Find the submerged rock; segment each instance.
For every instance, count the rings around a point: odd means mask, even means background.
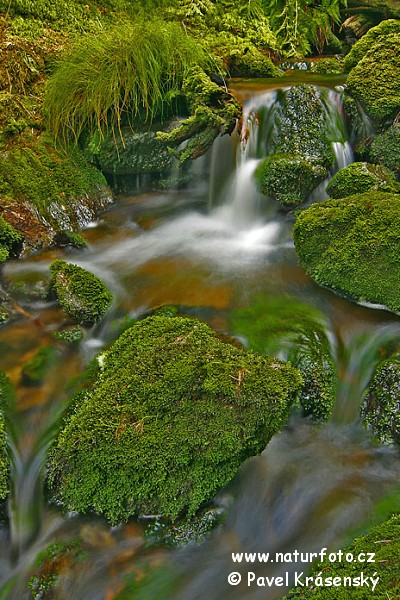
[[[361,415],[366,426],[370,428],[379,441],[384,444],[395,444],[400,445],[400,354],[395,354],[386,360],[381,362],[378,366],[369,385],[367,396],[361,408]]]
[[[383,166],[371,164],[364,162],[355,162],[337,172],[330,181],[327,187],[327,192],[331,198],[341,198],[374,190],[398,193],[400,188],[393,173]]]
[[[62,260],[54,260],[50,267],[51,277],[49,287],[50,291],[55,293],[59,303],[65,312],[80,323],[90,324],[98,322],[102,319],[107,310],[111,304],[113,296],[102,281],[92,273],[76,265],[68,263]]]
[[[327,287],[354,300],[382,304],[394,311],[400,311],[400,282],[399,278],[400,260],[400,195],[381,192],[371,192],[314,204],[298,216],[293,232],[296,250],[301,264],[312,278],[319,284]]]
[[[334,162],[332,147],[327,135],[328,127],[328,115],[320,91],[314,86],[303,84],[278,92],[278,97],[269,114],[266,144],[270,154],[260,164],[256,170],[255,175],[262,193],[271,196],[284,206],[295,207],[306,201],[311,193],[328,175],[328,169]]]
[[[52,451],[48,466],[48,482],[51,495],[67,509],[81,512],[94,511],[105,515],[109,521],[116,523],[138,514],[160,514],[174,518],[183,512],[191,515],[232,479],[242,462],[248,457],[261,452],[270,439],[284,424],[301,385],[301,376],[297,370],[275,359],[260,356],[223,342],[207,325],[195,319],[152,316],[139,322],[123,333],[110,349],[100,356],[101,371],[91,390],[74,403],[74,408]]]

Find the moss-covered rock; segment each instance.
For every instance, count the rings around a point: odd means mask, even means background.
[[[395,354],[379,364],[368,387],[368,393],[361,408],[361,415],[365,424],[374,434],[381,443],[386,444],[400,444],[400,354]]]
[[[85,512],[90,510],[104,514],[111,522],[118,522],[138,513],[162,514],[174,518],[183,511],[193,515],[199,506],[210,499],[230,481],[245,458],[261,451],[273,435],[284,424],[301,385],[301,376],[295,369],[277,360],[259,356],[221,341],[207,325],[195,319],[159,317],[148,317],[123,333],[113,346],[100,356],[101,372],[92,389],[75,409],[64,429],[59,435],[48,464],[48,482],[52,497],[61,502],[65,508]]]
[[[296,249],[300,262],[307,272],[317,283],[355,300],[382,304],[394,311],[400,311],[400,284],[398,275],[400,266],[400,199],[398,195],[381,192],[371,192],[350,197],[314,204],[298,216],[293,232]]]
[[[400,124],[395,124],[382,134],[376,136],[371,145],[370,150],[370,155],[371,159],[380,164],[382,164],[394,172],[398,174],[400,173]]]
[[[386,35],[381,35],[372,45],[363,57],[350,72],[347,79],[347,89],[350,94],[360,101],[365,110],[377,126],[393,120],[400,108],[400,30]]]
[[[67,151],[55,148],[44,138],[37,141],[32,141],[24,147],[14,147],[3,153],[3,159],[0,163],[0,206],[4,215],[14,227],[24,234],[27,242],[35,246],[49,243],[57,231],[78,229],[95,218],[97,212],[111,202],[111,195],[104,176],[94,167],[86,162],[79,148],[71,148]],[[39,230],[42,224],[43,231]]]
[[[372,28],[356,42],[344,59],[344,70],[348,72],[355,67],[368,52],[371,48],[380,38],[393,33],[400,33],[400,20],[394,19],[390,19],[381,22],[378,26]]]
[[[277,98],[268,115],[266,133],[266,144],[269,154],[256,170],[255,176],[263,193],[273,197],[282,204],[288,206],[298,206],[306,200],[315,187],[327,177],[329,167],[333,165],[334,159],[331,143],[328,139],[328,117],[321,93],[315,86],[304,84],[278,91]]]
[[[59,303],[65,312],[79,322],[89,324],[99,322],[102,318],[111,304],[113,296],[102,281],[92,273],[76,265],[68,263],[63,260],[54,260],[50,267],[50,271],[51,275],[49,287],[50,291],[55,293]]]
[[[4,263],[10,255],[16,255],[21,250],[24,238],[25,237],[18,232],[0,215],[0,264]]]
[[[343,59],[339,57],[324,58],[317,60],[310,70],[311,73],[326,74],[339,74],[343,72]]]
[[[297,207],[306,201],[314,189],[327,176],[327,171],[325,167],[321,165],[315,165],[298,155],[282,154],[275,154],[262,160],[255,171],[255,175],[260,189],[263,194],[272,197],[284,206],[291,207]]]
[[[399,555],[400,551],[400,515],[396,514],[386,521],[373,527],[369,532],[356,538],[352,543],[343,550],[343,557],[350,553],[355,557],[362,555],[366,558],[364,562],[357,562],[344,560],[326,561],[313,566],[310,575],[313,579],[311,583],[305,584],[305,574],[302,580],[302,585],[291,590],[285,599],[294,598],[301,600],[315,599],[322,600],[348,600],[349,598],[357,600],[365,600],[370,597],[376,600],[385,600],[399,597],[400,591]],[[354,578],[360,577],[362,572],[369,585],[344,584],[344,578],[350,578],[353,582]],[[377,581],[375,589],[372,591],[371,577]],[[339,578],[339,585],[332,585],[335,576]],[[319,574],[322,578],[322,587],[316,579]],[[372,556],[374,562],[367,560]],[[331,579],[328,584],[327,578]]]
[[[74,328],[62,329],[64,330],[54,332],[53,335],[54,339],[60,342],[63,342],[67,344],[77,344],[81,342],[83,338],[83,330],[79,327],[72,327]]]
[[[327,193],[333,198],[341,198],[374,190],[398,193],[400,188],[393,173],[383,166],[371,164],[363,162],[356,162],[338,171],[332,178],[327,187]]]
[[[319,311],[290,297],[260,297],[253,301],[250,307],[236,310],[232,315],[232,329],[241,338],[245,338],[249,348],[261,354],[282,356],[302,372],[303,384],[299,396],[299,407],[305,416],[310,416],[316,421],[323,421],[329,419],[332,413],[336,394],[336,368],[333,359],[327,333],[328,325],[324,316]]]
[[[156,175],[169,173],[172,169],[174,160],[171,154],[163,143],[155,138],[156,133],[152,131],[142,132],[133,132],[131,128],[124,128],[118,137],[111,135],[101,138],[98,133],[94,134],[89,142],[86,153],[90,160],[95,162],[102,172],[109,175]]]

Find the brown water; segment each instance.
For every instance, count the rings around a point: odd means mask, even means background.
[[[229,571],[243,571],[232,564],[230,552],[316,549],[340,544],[347,532],[368,517],[378,499],[390,490],[400,474],[397,452],[372,446],[356,422],[363,389],[372,367],[362,363],[364,348],[353,341],[361,333],[370,332],[371,339],[399,327],[399,318],[385,311],[355,305],[315,285],[298,265],[291,237],[292,220],[260,197],[251,181],[255,158],[243,152],[234,168],[234,158],[239,140],[219,139],[210,153],[195,163],[193,180],[188,190],[139,193],[117,197],[117,201],[94,225],[83,232],[89,246],[84,250],[49,250],[6,265],[3,278],[20,308],[19,315],[0,329],[1,365],[17,388],[18,424],[12,444],[14,455],[11,529],[6,523],[0,531],[0,585],[5,584],[0,598],[26,598],[25,582],[37,551],[52,542],[81,536],[89,558],[83,564],[67,563],[60,598],[75,600],[113,599],[121,588],[123,575],[137,571],[144,561],[153,567],[168,560],[176,581],[173,592],[167,593],[166,583],[155,574],[148,598],[181,600],[266,597],[263,590],[227,586]],[[141,524],[132,523],[112,531],[98,518],[64,516],[43,501],[40,484],[46,449],[57,430],[57,419],[69,394],[68,385],[72,378],[80,373],[89,359],[114,338],[126,314],[135,317],[163,304],[176,304],[226,333],[232,334],[232,312],[251,305],[260,295],[294,297],[323,311],[331,325],[331,336],[355,348],[351,364],[341,364],[344,382],[351,372],[352,386],[342,386],[334,423],[317,428],[295,419],[287,431],[275,437],[262,456],[254,458],[243,467],[236,483],[220,496],[222,504],[229,506],[227,524],[203,546],[181,550],[176,559],[173,553],[144,550]],[[104,322],[86,331],[80,347],[61,350],[57,363],[41,387],[25,386],[21,380],[21,368],[39,348],[53,342],[52,333],[68,322],[56,305],[43,301],[40,291],[46,287],[49,263],[59,256],[99,274],[113,292],[116,299]],[[259,81],[256,88],[243,83],[243,98],[262,94]],[[269,565],[266,574],[279,573],[283,567]],[[281,596],[282,588],[268,591],[270,599]]]

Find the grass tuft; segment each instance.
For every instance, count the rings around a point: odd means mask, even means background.
[[[179,90],[185,77],[194,65],[206,65],[206,56],[196,42],[186,34],[178,24],[153,20],[147,22],[121,23],[111,28],[101,36],[88,36],[81,40],[64,60],[48,83],[44,106],[48,125],[56,137],[64,141],[72,139],[76,142],[84,129],[99,130],[101,135],[110,130],[119,130],[123,119],[131,122],[138,117],[144,121],[163,113],[172,100],[174,90]]]

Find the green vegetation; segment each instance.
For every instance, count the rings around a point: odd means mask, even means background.
[[[23,367],[21,372],[22,376],[22,381],[24,385],[40,385],[48,372],[56,363],[57,359],[57,353],[54,347],[49,345],[41,348],[39,350]]]
[[[325,45],[334,45],[334,52],[341,52],[340,42],[335,37],[332,31],[332,23],[340,23],[340,9],[347,5],[347,0],[313,1],[315,0],[263,0],[264,11],[270,16],[272,28],[277,34],[280,46],[286,56],[305,56],[310,53],[313,47],[321,53]]]
[[[323,314],[312,307],[301,303],[296,299],[284,297],[259,297],[250,307],[234,311],[232,317],[232,327],[235,334],[246,339],[249,349],[264,355],[282,356],[302,373],[303,383],[298,402],[305,416],[311,415],[316,422],[326,420],[331,416],[335,398],[336,379],[335,364],[332,357],[330,345],[327,335],[328,325]]]
[[[124,332],[111,348],[100,356],[101,372],[94,386],[75,407],[50,456],[48,467],[48,482],[52,498],[61,502],[67,510],[92,511],[103,514],[110,522],[117,523],[137,513],[161,514],[174,518],[183,512],[191,515],[230,481],[245,458],[260,452],[285,422],[301,385],[301,375],[293,368],[275,359],[259,356],[221,341],[208,326],[195,319],[160,317],[148,317]]]
[[[369,52],[376,41],[380,41],[380,38],[393,33],[400,33],[400,21],[393,19],[383,21],[377,26],[372,28],[356,42],[344,59],[344,70],[347,72],[351,71],[364,57]]]
[[[386,35],[379,36],[363,57],[350,72],[347,79],[347,89],[350,94],[360,101],[365,110],[376,124],[384,124],[393,120],[400,109],[400,30]]]
[[[371,159],[380,164],[383,164],[394,172],[398,174],[400,173],[400,124],[395,124],[383,133],[376,136],[371,145],[370,152]]]
[[[264,195],[272,197],[284,206],[291,207],[296,207],[305,202],[318,184],[326,177],[327,173],[326,168],[321,165],[315,165],[297,155],[283,154],[275,154],[263,160],[258,166],[255,172],[255,176],[258,182],[261,191]]]
[[[232,133],[236,125],[236,121],[241,115],[241,107],[232,95],[224,88],[211,81],[204,71],[198,67],[192,69],[183,86],[182,90],[187,100],[191,115],[170,132],[159,132],[155,138],[174,149],[181,145],[184,141],[188,140],[185,148],[178,151],[173,149],[174,154],[183,164],[186,160],[196,158],[204,154],[211,146],[215,138],[226,133]]]
[[[343,72],[343,61],[338,57],[334,57],[332,58],[325,58],[318,60],[315,64],[310,70],[311,73],[326,74],[339,74]]]
[[[347,600],[351,597],[357,600],[364,600],[369,597],[378,600],[386,600],[399,597],[400,591],[399,557],[400,549],[400,515],[396,514],[386,521],[372,528],[370,532],[357,538],[344,550],[344,555],[351,552],[355,557],[362,553],[374,553],[374,562],[367,562],[363,563],[342,561],[319,563],[312,567],[311,576],[315,578],[321,573],[322,579],[340,577],[342,582],[344,577],[356,578],[361,576],[361,572],[367,577],[380,578],[373,592],[371,587],[362,586],[354,587],[343,586],[320,587],[312,585],[291,589],[286,599],[306,600],[316,598],[323,600]]]
[[[24,237],[18,232],[0,215],[0,264],[4,263],[7,258],[11,255],[17,255],[22,248]]]
[[[6,437],[6,417],[9,409],[13,406],[15,398],[15,394],[12,386],[6,375],[0,370],[0,501],[5,499],[9,490],[9,481],[10,465],[7,452]]]
[[[79,327],[72,327],[74,328],[64,329],[53,333],[53,337],[58,341],[63,342],[69,344],[76,344],[82,341],[83,337],[83,330]]]
[[[57,231],[77,228],[95,216],[96,212],[110,202],[110,195],[105,178],[99,171],[86,162],[81,151],[76,147],[70,147],[66,150],[56,149],[44,135],[37,139],[32,140],[23,147],[15,145],[7,151],[6,160],[0,161],[0,203],[5,209],[4,215],[24,234],[27,242],[33,246],[39,246],[50,242]]]
[[[341,198],[374,190],[397,193],[400,188],[393,173],[383,166],[371,164],[363,162],[355,162],[337,172],[330,181],[327,187],[327,193],[333,198]]]
[[[95,323],[101,320],[111,304],[113,296],[108,290],[105,285],[100,279],[90,272],[74,264],[70,264],[63,260],[54,260],[50,267],[51,276],[49,286],[50,292],[55,292],[59,303],[64,311],[80,323],[90,324]]]
[[[368,387],[368,394],[361,408],[361,415],[366,426],[370,428],[381,444],[388,444],[394,443],[400,445],[400,400],[399,396],[400,382],[400,354],[395,354],[379,364]]]
[[[295,207],[306,201],[312,191],[328,175],[328,167],[333,164],[334,159],[330,142],[328,138],[327,116],[321,93],[315,86],[303,84],[279,91],[277,101],[273,106],[267,120],[266,142],[271,153],[257,168],[255,175],[262,192],[273,197],[285,206]]]
[[[157,115],[169,114],[182,85],[191,68],[196,65],[204,66],[208,61],[201,47],[176,24],[153,20],[120,23],[99,35],[86,36],[80,40],[71,53],[64,57],[57,70],[48,82],[44,107],[48,125],[55,136],[65,141],[72,139],[77,141],[84,130],[99,131],[101,136],[108,132],[118,132],[123,121],[130,123],[136,118],[143,120],[152,119]]]
[[[300,262],[307,272],[317,283],[358,301],[365,301],[382,304],[394,311],[400,311],[400,284],[398,276],[400,264],[399,246],[400,234],[400,199],[399,195],[380,192],[371,192],[337,200],[316,203],[300,214],[295,224],[293,232],[296,249]]]

